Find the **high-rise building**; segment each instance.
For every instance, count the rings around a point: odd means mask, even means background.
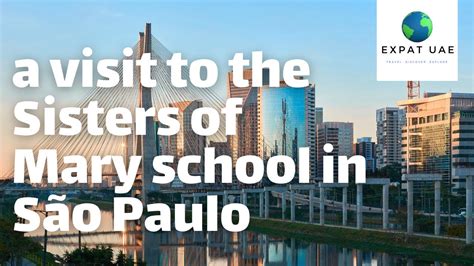
[[[222,142],[210,141],[208,148],[209,147],[213,147],[215,150],[215,156],[216,158],[223,155],[231,156],[229,146],[227,142]],[[220,183],[222,174],[222,164],[217,164],[215,167],[215,173],[217,182],[215,183]]]
[[[442,175],[444,184],[451,188],[453,193],[458,193],[464,186],[463,177],[456,176],[457,168],[468,168],[474,162],[473,139],[474,128],[472,116],[474,109],[474,93],[427,93],[423,98],[400,101],[398,105],[406,108],[407,123],[402,132],[402,172],[410,174],[421,173],[436,173]]]
[[[188,155],[200,155],[204,154],[204,149],[206,145],[206,137],[197,134],[192,130],[191,121],[192,112],[197,109],[203,106],[202,101],[198,100],[188,101],[177,102],[169,104],[170,107],[175,107],[179,109],[179,112],[176,118],[180,124],[180,129],[177,134],[168,137],[164,137],[160,142],[160,153],[163,154],[175,156],[175,164],[172,165],[175,167],[178,160],[182,157]],[[194,171],[197,172],[202,171],[202,166],[190,166],[190,171]]]
[[[352,146],[353,142],[353,123],[351,122],[323,122],[324,127],[331,128],[337,128],[338,130],[338,143],[339,149],[338,155],[344,156],[348,156],[349,157],[353,155],[353,150]]]
[[[316,133],[316,140],[315,144],[316,148],[316,161],[318,158],[318,145],[320,141],[319,138],[318,128],[321,127],[324,120],[323,112],[323,108],[321,107],[316,107],[315,110],[315,115]],[[322,166],[322,162],[320,166],[318,160],[316,163],[315,169],[316,167],[316,176],[319,177],[318,174],[318,168],[321,168]]]
[[[323,108],[321,107],[316,107],[315,110],[315,122],[316,126],[317,126],[323,123]]]
[[[317,177],[322,179],[323,173],[323,155],[331,155],[336,156],[334,159],[334,163],[335,175],[337,175],[337,169],[338,164],[337,160],[337,156],[344,156],[351,157],[353,154],[353,123],[349,122],[323,122],[319,127],[318,125],[317,134],[318,139],[317,146]],[[333,145],[333,151],[330,153],[325,153],[323,148],[326,143],[329,143]]]
[[[316,175],[316,137],[315,114],[315,90],[314,85],[300,88],[288,87],[283,81],[280,87],[276,88],[265,86],[259,90],[259,108],[261,131],[258,148],[260,154],[264,159],[275,155],[286,155],[292,157],[298,163],[298,150],[302,147],[310,147],[310,174],[313,179]]]
[[[245,99],[247,96],[251,88],[252,82],[252,69],[248,68],[243,70],[243,79],[248,80],[249,82],[249,86],[245,87],[238,87],[234,84],[233,79],[233,72],[231,71],[227,73],[227,98],[240,98],[238,97]]]
[[[298,147],[310,147],[310,164],[311,177],[315,177],[316,159],[316,146],[315,105],[315,92],[314,85],[302,88],[293,88],[288,86],[282,81],[278,88],[268,87],[269,75],[268,69],[263,69],[262,87],[236,87],[233,81],[233,72],[228,72],[227,87],[227,97],[239,97],[243,98],[242,113],[237,118],[237,134],[228,137],[229,149],[235,165],[236,158],[247,155],[257,155],[265,159],[273,155],[288,155],[298,162]],[[250,86],[252,81],[252,69],[244,69],[243,78],[249,81]]]
[[[223,155],[229,155],[230,157],[230,152],[229,147],[227,144],[227,142],[223,142],[211,141],[210,142],[208,147],[212,147],[215,148],[215,157],[217,157]]]
[[[338,140],[339,130],[338,128],[333,128],[325,126],[323,122],[323,124],[317,126],[317,142],[316,149],[317,161],[316,172],[317,179],[322,179],[323,175],[323,156],[328,155],[335,156],[334,163],[334,169],[337,169],[338,162],[337,161],[337,156],[339,152]],[[329,143],[333,145],[333,151],[330,153],[325,153],[323,148],[326,143]]]
[[[376,110],[376,135],[377,139],[376,144],[376,167],[379,169],[390,165],[401,164],[401,150],[402,128],[405,124],[405,110],[397,107],[387,107]]]
[[[258,102],[258,95],[259,87],[251,87],[252,81],[252,69],[244,69],[243,74],[243,78],[249,81],[249,87],[236,87],[233,81],[233,72],[228,72],[227,83],[227,98],[242,98],[242,114],[238,115],[236,123],[236,134],[228,137],[229,147],[234,166],[237,158],[246,155],[258,155],[258,145],[260,125],[259,125]],[[268,83],[268,71],[264,69],[262,80],[264,85]]]
[[[358,138],[356,143],[354,145],[354,154],[356,155],[360,155],[364,157],[366,161],[366,171],[371,172],[375,172],[376,168],[375,148],[375,144],[370,137],[365,137],[361,138]]]
[[[474,108],[471,109],[458,111],[453,114],[451,122],[452,164],[452,188],[454,193],[459,194],[465,194],[465,178],[464,174],[469,171],[474,172]],[[459,171],[463,171],[464,173],[459,174]]]

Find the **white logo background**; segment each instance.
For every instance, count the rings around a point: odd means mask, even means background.
[[[458,23],[457,0],[377,0],[377,81],[405,81],[409,80],[422,81],[457,81],[458,77]],[[433,29],[429,38],[422,42],[413,42],[405,38],[402,31],[402,22],[406,15],[414,11],[419,11],[423,12],[429,16],[433,25]],[[412,45],[415,50],[415,54],[390,54],[390,46],[403,46],[407,49]],[[437,53],[431,54],[428,49],[430,47],[440,49],[442,45],[448,53],[448,46],[454,46],[454,54],[439,54]],[[382,54],[382,46],[387,46],[388,54]],[[416,46],[423,46],[419,55]]]

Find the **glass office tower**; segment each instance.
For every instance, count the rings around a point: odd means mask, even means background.
[[[310,147],[310,171],[313,178],[315,175],[316,158],[315,149],[315,103],[314,86],[310,86],[301,88],[294,88],[283,85],[277,88],[267,87],[263,87],[260,92],[259,103],[261,127],[260,150],[263,158],[278,155],[286,155],[292,158],[298,164],[298,149],[301,147]]]

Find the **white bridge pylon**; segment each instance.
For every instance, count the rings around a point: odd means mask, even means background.
[[[188,81],[187,87],[177,88],[172,85],[170,67],[166,65],[166,61],[171,58],[172,54],[159,40],[152,36],[151,41],[151,59],[157,60],[157,66],[152,66],[151,77],[157,81],[157,85],[151,89],[152,104],[157,110],[168,106],[172,103],[187,101],[201,100],[204,107],[210,107],[218,110],[224,107],[225,99],[217,92],[218,88],[205,88],[195,87],[189,80],[189,70],[187,66],[182,66],[182,78]],[[103,135],[99,136],[88,135],[86,115],[82,114],[75,117],[81,121],[83,130],[77,136],[44,136],[34,147],[35,156],[40,149],[56,149],[58,153],[58,173],[68,166],[60,159],[68,155],[80,155],[87,158],[89,167],[88,171],[90,174],[90,156],[118,155],[123,156],[131,155],[127,152],[127,137],[113,136],[105,130]],[[123,87],[120,81],[117,86],[110,88],[95,87],[82,99],[78,101],[75,107],[86,108],[91,101],[97,101],[100,108],[104,108],[106,114],[111,108],[123,107],[132,111],[134,117],[135,108],[139,107],[140,79],[140,73],[139,68],[135,66],[134,73],[134,87]],[[224,118],[221,117],[219,132],[210,138],[216,141],[225,141]],[[137,60],[140,53],[138,41],[133,47],[134,54],[130,57],[121,58]],[[98,126],[105,128],[105,114],[99,116]],[[117,69],[122,81],[123,74],[121,60]],[[103,172],[116,172],[112,166],[104,167]],[[13,168],[6,177],[13,178]],[[57,129],[67,126],[58,122]]]

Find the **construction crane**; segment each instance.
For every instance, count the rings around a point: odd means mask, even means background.
[[[420,81],[407,81],[407,97],[409,100],[412,99],[416,99],[420,98]],[[407,110],[405,110],[409,113],[417,112],[417,105],[407,105]]]
[[[420,81],[407,81],[407,93],[408,99],[415,99],[420,97]]]

